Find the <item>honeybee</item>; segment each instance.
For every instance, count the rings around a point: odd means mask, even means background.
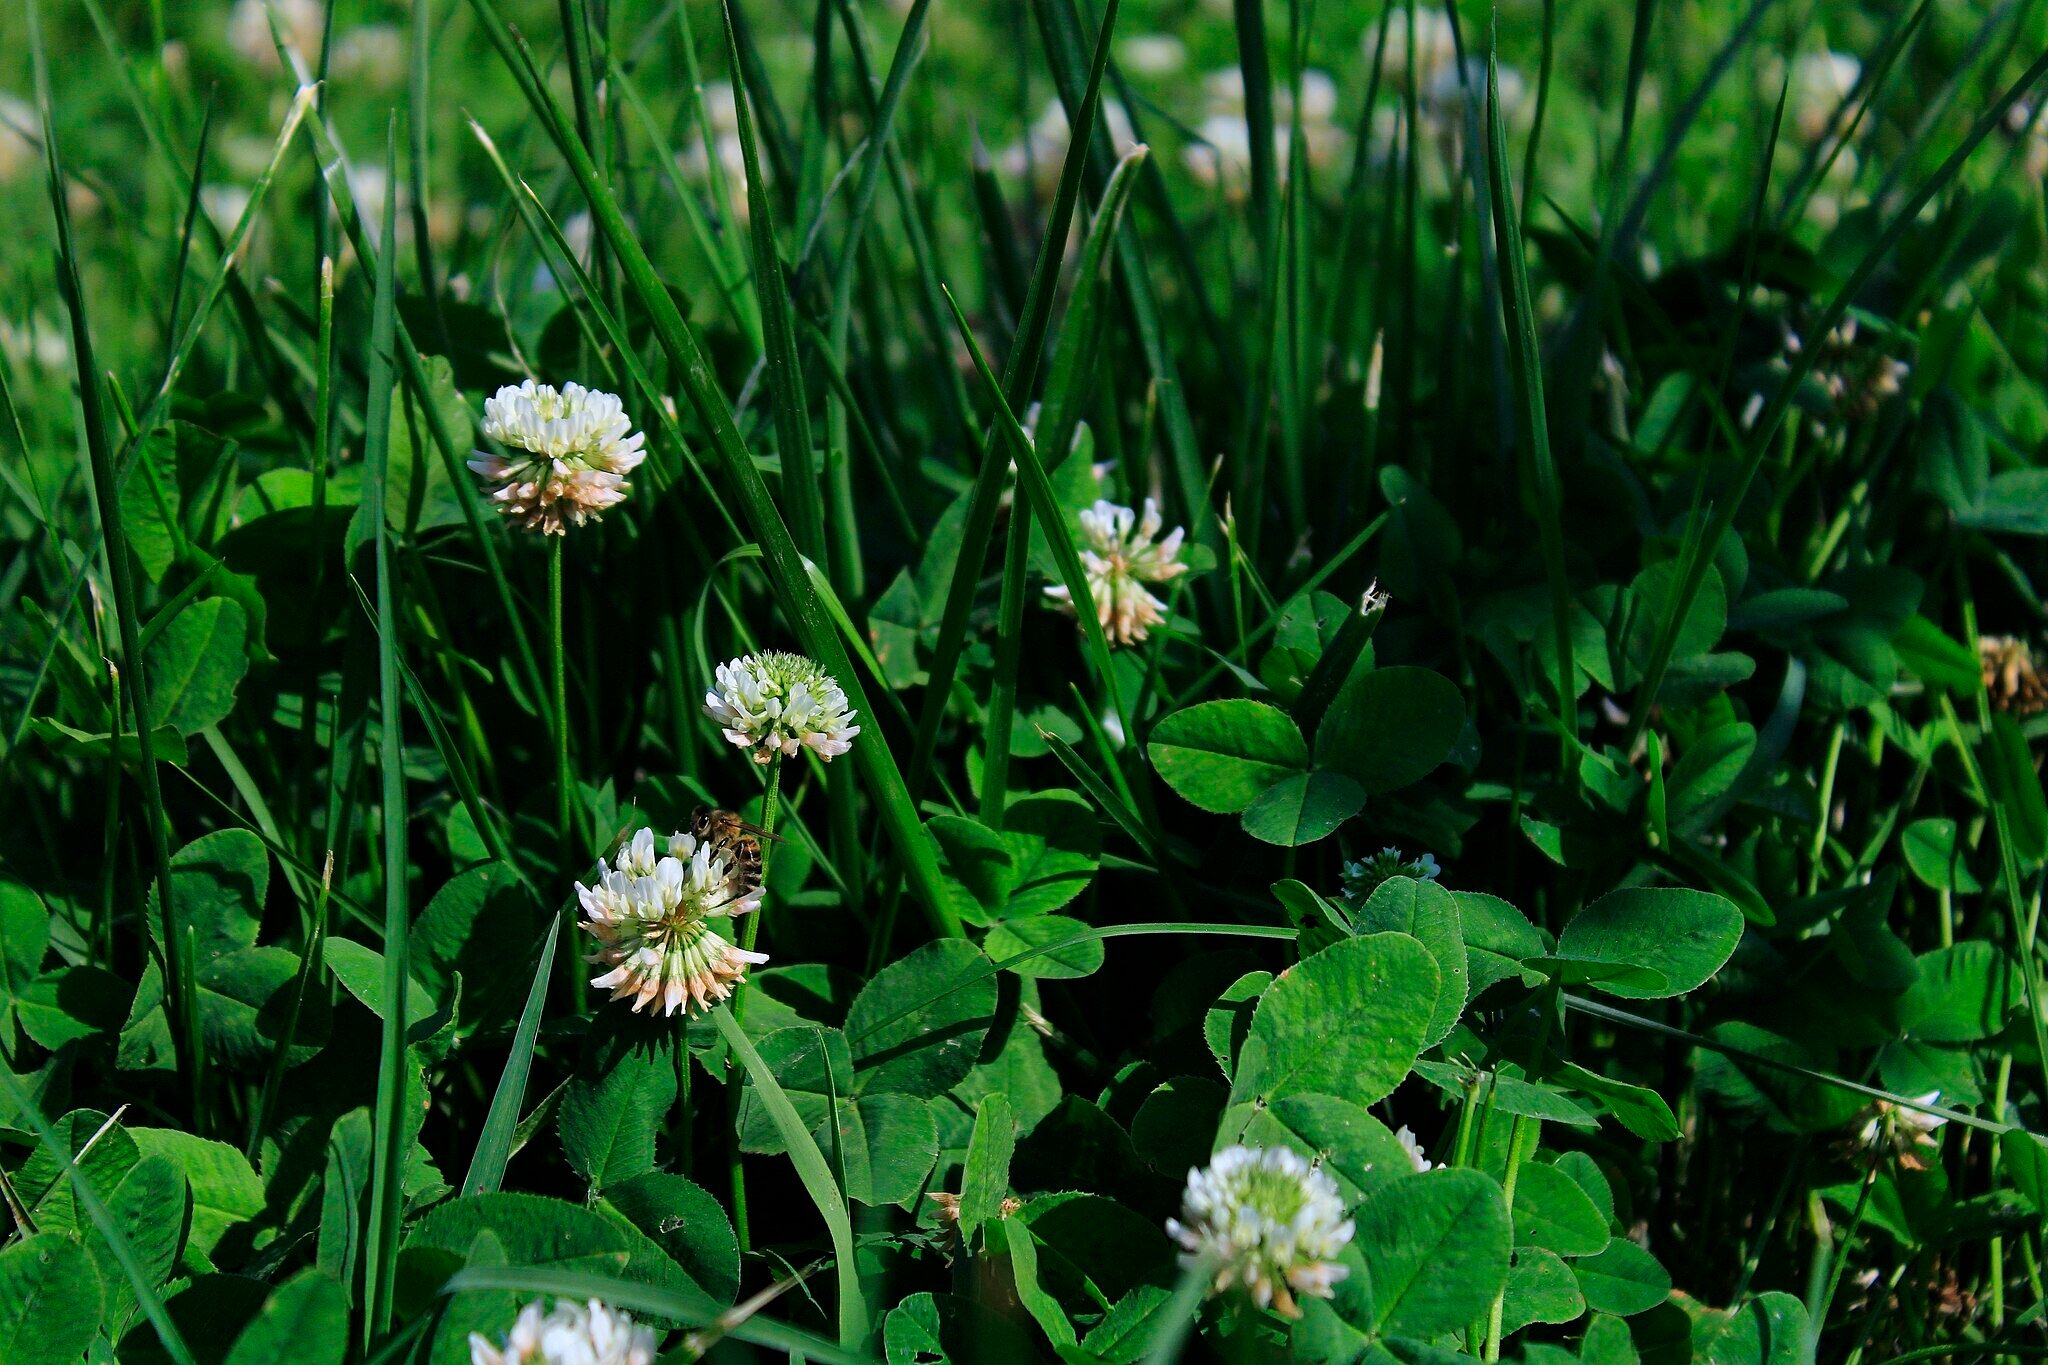
[[[760,887],[762,882],[762,839],[781,841],[781,836],[775,835],[744,819],[733,811],[700,806],[693,812],[690,829],[693,836],[730,860],[736,895],[744,895]]]

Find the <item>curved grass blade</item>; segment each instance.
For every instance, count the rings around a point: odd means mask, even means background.
[[[762,1102],[785,1145],[799,1177],[825,1221],[834,1250],[839,1299],[838,1314],[841,1345],[851,1345],[866,1338],[867,1314],[856,1262],[851,1225],[847,1207],[823,1155],[789,1099],[748,1038],[728,1006],[722,1004],[712,1011],[712,1019],[731,1049],[745,1067]]]
[[[551,914],[529,993],[515,1029],[509,1053],[461,1187],[462,1196],[494,1192],[499,1188],[512,1151],[553,965],[563,916]]]

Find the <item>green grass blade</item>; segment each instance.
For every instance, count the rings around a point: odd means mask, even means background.
[[[1536,493],[1539,537],[1550,592],[1554,634],[1558,710],[1568,742],[1576,740],[1577,722],[1571,630],[1572,597],[1566,574],[1562,525],[1562,495],[1550,444],[1543,389],[1542,364],[1526,263],[1511,184],[1503,118],[1500,108],[1497,55],[1489,54],[1487,99],[1489,142],[1488,169],[1497,253],[1506,279],[1500,296],[1522,436]],[[1579,765],[1569,757],[1570,744],[1560,765],[1568,785],[1575,785]]]
[[[841,1346],[854,1346],[867,1335],[867,1311],[859,1277],[848,1209],[822,1152],[793,1105],[726,1004],[713,1009],[711,1017],[730,1048],[748,1072],[756,1094],[775,1125],[803,1185],[825,1221],[834,1251],[838,1288],[838,1320]]]
[[[460,1188],[463,1196],[495,1192],[500,1188],[512,1151],[531,1068],[548,985],[552,972],[563,915],[550,915],[528,995],[517,1024],[505,1064],[484,1121],[470,1165]]]
[[[384,1335],[391,1324],[405,1161],[406,1017],[409,929],[407,819],[402,739],[402,686],[399,674],[399,617],[389,521],[386,511],[396,298],[395,249],[379,253],[366,369],[365,474],[361,514],[370,520],[376,582],[377,635],[384,900],[382,1025],[375,1113],[376,1137],[372,1170],[371,1220],[368,1235],[368,1330],[371,1337]],[[394,184],[397,171],[397,122],[395,114],[387,127],[386,166]],[[396,195],[387,196],[380,242],[394,246]]]
[[[1018,471],[1018,481],[1039,521],[1044,525],[1046,538],[1060,570],[1061,580],[1068,590],[1098,678],[1128,737],[1137,735],[1134,718],[1126,706],[1116,679],[1112,653],[1102,624],[1094,609],[1087,575],[1055,494],[1031,440],[1016,419],[965,318],[949,292],[948,297],[959,330],[1008,439]]]

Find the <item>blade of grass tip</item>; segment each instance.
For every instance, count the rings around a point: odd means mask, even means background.
[[[1121,0],[1109,0],[1093,54],[1086,89],[1070,125],[1081,133],[1071,136],[1024,304],[1021,323],[1006,355],[1004,389],[1013,407],[1025,403],[1034,384],[1057,293],[1067,243],[1087,164],[1090,141],[1086,134],[1098,118],[1105,69]],[[914,797],[922,791],[923,775],[931,771],[939,727],[952,694],[953,681],[965,646],[965,633],[1009,468],[999,435],[992,425],[987,436],[947,589],[938,636],[928,670],[928,681],[911,764]]]
[[[402,691],[398,665],[398,617],[387,504],[389,470],[388,455],[395,333],[395,249],[379,254],[366,368],[365,467],[362,514],[370,520],[376,585],[384,892],[385,900],[381,1029],[368,1255],[369,1288],[366,1330],[369,1340],[388,1332],[392,1316],[404,1166],[405,1042],[409,926],[406,835],[407,823],[402,741]],[[387,123],[386,170],[393,184],[397,173],[397,115]],[[395,244],[395,196],[387,196],[380,243]]]
[[[930,0],[915,0],[896,47],[877,107],[877,114],[863,147],[866,158],[850,209],[833,284],[826,362],[843,371],[848,364],[854,286],[862,239],[876,202],[901,96],[919,55]],[[832,564],[837,578],[856,601],[864,596],[862,560],[851,476],[848,401],[834,392],[827,403],[827,457],[831,465],[830,491],[832,500]]]
[[[1718,546],[1733,523],[1767,451],[1771,448],[1798,392],[1816,362],[1821,347],[1809,347],[1793,357],[1787,372],[1749,432],[1741,469],[1733,485],[1716,505],[1695,552],[1683,558],[1679,585],[1658,628],[1649,661],[1631,702],[1626,750],[1640,737],[1668,670],[1679,626],[1685,621]],[[1971,155],[2018,101],[2048,70],[2048,52],[2043,52],[1978,120],[1968,135],[1902,205],[1848,275],[1809,333],[1823,337],[1838,325],[1857,296],[1917,220],[1923,208],[1954,181]]]
[[[506,1062],[478,1137],[476,1148],[461,1187],[463,1197],[499,1190],[512,1148],[530,1072],[563,916],[550,915],[549,926],[543,940],[529,993],[517,1023]]]
[[[149,736],[152,729],[138,595],[123,522],[119,488],[69,212],[64,173],[40,25],[40,3],[32,0],[26,12],[43,140],[48,187],[57,233],[59,283],[71,321],[81,416],[91,470],[102,545],[105,549],[121,648],[121,673],[137,736]],[[199,1038],[193,960],[173,887],[169,848],[169,820],[164,805],[154,745],[144,742],[137,766],[149,827],[163,942],[166,1001],[180,1073],[185,1082],[193,1123],[204,1127],[202,1092],[204,1057]]]
[[[156,1278],[138,1255],[122,1227],[87,1178],[82,1176],[72,1155],[20,1079],[10,1068],[0,1065],[0,1094],[22,1117],[40,1145],[55,1160],[94,1227],[106,1241],[166,1354],[178,1365],[197,1365],[196,1358],[175,1325],[156,1289]]]
[[[1779,232],[1787,232],[1804,218],[1808,203],[1870,116],[1890,72],[1914,36],[1918,34],[1929,9],[1929,0],[1922,0],[1904,20],[1891,29],[1873,61],[1865,64],[1838,107],[1830,113],[1827,126],[1831,132],[1807,146],[1798,172],[1786,188],[1776,222]]]
[[[1102,311],[1098,303],[1107,278],[1108,245],[1114,241],[1139,168],[1147,151],[1141,145],[1125,157],[1113,174],[1088,234],[1033,441],[1050,451],[1053,468],[1068,455],[1101,331]],[[999,609],[994,673],[985,718],[981,817],[984,823],[1000,829],[1007,801],[1010,746],[1030,563],[1032,512],[1028,502],[1013,501],[1006,539]]]
[[[989,367],[963,313],[949,291],[946,296],[957,326],[1011,446],[1020,482],[1041,524],[1075,609],[1099,680],[1128,737],[1137,735],[1135,721],[1127,708],[1116,679],[1112,653],[1099,615],[1090,608],[1094,600],[1088,578],[1053,490],[1033,446],[1003,396],[1000,384]],[[1145,149],[1138,148],[1131,156],[1143,156]]]
[[[763,317],[769,382],[785,499],[790,509],[793,533],[798,551],[815,563],[827,561],[823,508],[813,450],[806,387],[791,320],[792,310],[775,230],[774,205],[762,172],[753,108],[759,94],[749,81],[735,85],[735,113],[747,183],[754,286]],[[740,61],[731,0],[724,4],[728,58],[737,74],[748,70]]]
[[[472,8],[576,178],[594,218],[610,242],[687,399],[706,430],[721,469],[737,491],[744,516],[761,549],[775,595],[805,650],[841,683],[853,708],[874,714],[849,659],[810,586],[803,561],[736,424],[705,355],[610,192],[562,120],[559,105],[540,78],[518,38],[505,25],[492,0],[471,0]],[[894,758],[885,744],[857,744],[852,753],[913,889],[936,931],[956,938],[962,931],[941,884],[935,855]]]
[[[787,1147],[798,1176],[826,1223],[836,1262],[839,1337],[842,1346],[853,1347],[865,1339],[867,1332],[867,1312],[859,1277],[849,1213],[823,1155],[809,1129],[727,1006],[722,1003],[711,1012],[715,1025],[752,1080],[758,1101],[762,1103]]]
[[[1503,327],[1509,339],[1510,367],[1538,505],[1539,539],[1552,603],[1558,708],[1567,739],[1576,739],[1577,725],[1574,660],[1571,647],[1571,597],[1566,572],[1562,524],[1562,496],[1550,446],[1544,398],[1540,348],[1536,335],[1527,268],[1508,171],[1504,121],[1499,107],[1498,54],[1490,51],[1487,59],[1488,163],[1497,254],[1507,278],[1501,292]],[[1578,769],[1567,744],[1561,763],[1568,787],[1576,789]]]

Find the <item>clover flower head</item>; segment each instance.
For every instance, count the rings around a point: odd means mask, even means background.
[[[1912,1170],[1927,1170],[1930,1154],[1938,1154],[1941,1142],[1935,1132],[1947,1122],[1947,1118],[1879,1099],[1858,1134],[1857,1143],[1872,1153],[1892,1156],[1901,1167]],[[1913,1098],[1916,1104],[1930,1105],[1939,1101],[1939,1091],[1931,1091]]]
[[[272,28],[272,14],[285,45],[307,60],[318,54],[325,26],[325,12],[319,0],[272,0],[268,6],[261,0],[237,0],[227,19],[227,40],[234,53],[256,70],[272,75],[282,69]]]
[[[1216,1268],[1211,1292],[1220,1293],[1241,1285],[1261,1308],[1270,1307],[1288,1317],[1300,1317],[1295,1295],[1328,1298],[1349,1270],[1335,1261],[1355,1232],[1335,1184],[1329,1175],[1286,1147],[1253,1149],[1238,1144],[1215,1155],[1209,1166],[1190,1170],[1181,1219],[1168,1219],[1167,1232],[1183,1247],[1182,1265],[1190,1267],[1205,1261]]]
[[[762,888],[752,884],[728,853],[710,841],[678,831],[658,846],[654,830],[642,827],[589,887],[578,883],[577,892],[586,918],[583,927],[595,937],[598,949],[585,960],[609,967],[589,984],[612,992],[612,999],[632,998],[635,1013],[652,1003],[671,1016],[679,1009],[704,1011],[728,996],[750,966],[767,961],[767,955],[743,950],[710,927],[710,920],[751,913],[760,907]]]
[[[751,750],[755,763],[766,764],[778,757],[793,757],[806,747],[826,761],[847,752],[861,728],[851,723],[856,716],[839,684],[808,657],[778,651],[767,651],[730,660],[715,669],[715,686],[705,694],[705,710],[733,745]]]
[[[1166,606],[1142,585],[1169,581],[1189,569],[1178,558],[1185,532],[1177,526],[1161,540],[1162,518],[1154,499],[1146,498],[1141,513],[1102,499],[1078,515],[1084,540],[1081,555],[1097,617],[1112,645],[1129,645],[1146,639],[1150,628],[1164,621]],[[1046,596],[1071,614],[1074,610],[1070,592],[1064,584],[1045,588]]]
[[[1344,894],[1349,901],[1358,904],[1364,903],[1381,884],[1397,875],[1424,881],[1433,881],[1439,876],[1440,868],[1432,854],[1424,853],[1412,859],[1406,857],[1398,847],[1389,846],[1367,858],[1346,863],[1343,870]]]
[[[630,487],[625,478],[645,459],[644,435],[635,431],[617,396],[568,382],[560,389],[530,380],[502,388],[486,402],[482,433],[507,448],[505,455],[479,450],[468,464],[489,486],[488,496],[501,512],[531,531],[560,535],[571,525],[580,526],[623,501]]]
[[[470,1333],[471,1365],[652,1365],[658,1337],[652,1328],[634,1323],[630,1315],[593,1299],[584,1304],[561,1299],[545,1314],[540,1300],[529,1303],[521,1311],[502,1346],[495,1346],[482,1333]]]
[[[1432,1169],[1434,1164],[1428,1160],[1424,1151],[1416,1136],[1408,1126],[1404,1125],[1395,1132],[1394,1137],[1403,1149],[1416,1173],[1425,1173]]]

